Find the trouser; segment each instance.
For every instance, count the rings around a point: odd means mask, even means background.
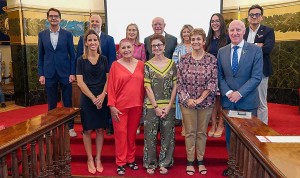
[[[58,97],[58,85],[59,83],[62,93],[62,99],[64,107],[72,107],[72,83],[69,83],[69,77],[60,77],[56,74],[55,73],[54,77],[45,79],[45,86],[47,95],[48,109],[49,110],[51,110],[57,107]],[[69,129],[73,129],[74,127],[74,121],[73,119],[68,122]]]
[[[1,87],[0,88],[0,103],[4,103],[5,102],[5,98]]]
[[[185,143],[186,147],[187,159],[189,161],[194,161],[195,157],[195,149],[196,151],[196,156],[198,161],[202,161],[204,156],[206,146],[207,134],[206,134],[209,121],[211,117],[213,106],[203,109],[193,109],[187,108],[181,105],[181,108],[185,130]]]
[[[229,154],[230,148],[230,141],[231,131],[230,127],[226,121],[225,124],[225,132],[226,144],[226,148]],[[230,105],[232,106],[225,108],[227,107],[223,107],[223,109],[228,110],[235,110],[244,111],[251,112],[253,116],[257,116],[257,108],[253,109],[244,110],[239,108],[239,107],[235,105]]]
[[[123,166],[127,163],[131,163],[135,161],[136,144],[135,143],[136,135],[136,131],[138,127],[140,120],[142,112],[142,106],[137,106],[139,107],[135,107],[123,109],[117,108],[123,114],[119,114],[120,121],[118,122],[113,119],[112,118],[113,123],[115,140],[116,164],[119,166]]]
[[[146,168],[156,168],[157,166],[162,167],[169,167],[173,166],[174,160],[173,156],[175,144],[174,145],[175,125],[175,108],[171,108],[168,115],[162,119],[156,116],[154,109],[150,108],[152,109],[147,109],[147,114],[144,120],[144,151],[143,166]],[[161,145],[159,156],[159,159],[157,160],[156,152],[157,148],[157,138],[158,130],[159,128]]]
[[[268,81],[268,77],[263,77],[262,80],[257,89],[258,89],[259,97],[260,104],[258,108],[257,113],[259,119],[266,124],[268,124],[268,114],[267,97]]]

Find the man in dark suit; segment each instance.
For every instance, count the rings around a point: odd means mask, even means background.
[[[106,56],[108,60],[109,66],[110,69],[112,63],[116,60],[116,49],[115,45],[114,38],[108,35],[103,32],[101,32],[102,20],[100,16],[98,15],[92,15],[89,20],[90,28],[91,29],[95,30],[99,35],[100,37],[101,49],[102,55]],[[83,53],[84,46],[83,41],[83,36],[81,36],[78,43],[76,59],[82,55]],[[109,115],[109,127],[106,131],[107,136],[108,135],[112,135],[114,131],[113,132],[113,127],[111,118]]]
[[[42,31],[38,35],[38,68],[39,82],[43,85],[45,85],[47,95],[48,111],[57,107],[58,95],[58,85],[59,83],[62,93],[62,98],[64,107],[72,107],[72,83],[75,79],[75,53],[73,41],[73,35],[69,32],[61,28],[60,28],[59,24],[61,20],[61,14],[59,10],[54,8],[50,8],[47,13],[47,20],[49,21],[50,25],[49,29]],[[77,135],[73,128],[74,126],[74,121],[69,121],[69,132],[71,137],[75,137]]]
[[[163,31],[166,25],[163,18],[159,17],[157,17],[152,20],[152,29],[153,27],[154,34],[159,34],[164,36],[166,41],[164,56],[172,60],[172,56],[175,49],[177,45],[177,38]],[[147,60],[149,60],[154,57],[154,56],[151,49],[150,38],[153,36],[151,35],[144,39],[145,48],[146,52],[146,56]]]
[[[258,118],[266,124],[268,124],[268,112],[267,99],[268,79],[271,74],[272,76],[272,63],[270,59],[270,54],[274,46],[275,42],[275,37],[274,30],[271,28],[260,24],[260,23],[263,19],[263,8],[260,6],[256,4],[251,6],[248,11],[248,17],[249,27],[246,28],[246,32],[244,36],[244,39],[249,43],[253,43],[262,48],[263,54],[263,77],[261,82],[259,86],[258,85],[259,100],[260,102],[257,113],[258,114]]]
[[[111,65],[116,59],[116,48],[114,40],[114,38],[101,31],[102,21],[101,17],[98,15],[92,15],[89,20],[90,28],[91,29],[95,30],[99,35],[100,37],[101,49],[102,55],[103,55],[108,58],[109,67],[109,69]],[[76,59],[82,55],[83,53],[84,46],[83,41],[83,36],[81,36],[78,43]]]
[[[261,81],[262,77],[262,71],[263,57],[261,48],[253,44],[248,43],[242,39],[245,32],[245,26],[243,22],[238,20],[235,20],[230,23],[228,31],[232,43],[220,49],[217,56],[218,60],[218,74],[219,86],[221,93],[221,104],[223,109],[230,110],[239,110],[251,112],[253,115],[257,115],[257,108],[259,105],[259,101],[257,87]],[[230,142],[230,128],[227,123],[225,123],[226,141],[227,150],[229,151]],[[224,177],[228,175],[228,168],[223,173]]]

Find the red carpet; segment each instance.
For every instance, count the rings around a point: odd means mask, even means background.
[[[184,144],[184,137],[180,136],[180,127],[176,127],[176,144],[174,156],[175,158],[175,162],[174,167],[169,170],[169,174],[164,176],[159,174],[157,170],[154,175],[148,175],[142,166],[143,148],[143,134],[137,136],[137,154],[136,161],[140,168],[138,171],[134,171],[128,168],[126,170],[126,177],[188,177],[185,172],[186,156]],[[269,103],[269,126],[271,127],[281,134],[290,135],[300,135],[300,116],[298,112],[298,107],[278,104]],[[225,141],[224,135],[220,138],[208,138],[205,156],[205,164],[208,171],[207,175],[205,176],[196,173],[194,177],[211,177],[215,178],[220,177],[223,170],[226,166],[227,158],[227,153],[225,149]],[[85,151],[82,140],[82,135],[78,133],[82,130],[81,125],[77,124],[75,127],[79,137],[71,139],[72,167],[72,175],[81,175],[92,176],[87,171]],[[4,125],[8,127],[32,117],[47,111],[47,105],[39,105],[21,109],[0,113],[0,125]],[[105,140],[102,155],[102,161],[104,168],[104,173],[96,173],[96,176],[117,176],[115,163],[114,150],[114,141],[113,136],[105,136]],[[92,149],[95,150],[95,145]]]

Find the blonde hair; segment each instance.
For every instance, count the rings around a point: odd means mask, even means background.
[[[134,26],[136,28],[137,32],[137,36],[135,40],[136,44],[138,45],[142,44],[140,42],[140,38],[138,26],[136,24],[132,23],[130,24],[126,27],[126,38],[128,39],[127,33],[128,29],[130,26]]]
[[[182,34],[183,30],[187,28],[190,32],[193,30],[193,26],[191,25],[187,24],[183,26],[180,32],[181,42],[182,45],[184,42],[183,35]]]

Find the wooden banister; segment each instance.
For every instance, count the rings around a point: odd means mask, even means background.
[[[254,116],[250,119],[241,119],[233,117],[228,117],[228,111],[223,110],[222,113],[225,120],[231,128],[230,141],[230,147],[228,165],[230,169],[229,173],[229,177],[245,177],[249,178],[256,177],[272,178],[299,177],[300,167],[300,158],[299,154],[294,154],[300,152],[300,143],[284,143],[262,142],[255,136],[280,136],[280,134]]]
[[[70,166],[71,159],[70,150],[70,140],[68,128],[68,121],[74,118],[78,115],[80,110],[77,108],[57,108],[13,126],[0,131],[0,177],[7,178],[9,172],[8,167],[11,167],[11,177],[19,177],[20,174],[23,177],[71,177]],[[21,173],[19,173],[19,162],[21,162],[22,169]],[[20,151],[19,153],[22,160],[18,160],[18,151]],[[7,165],[10,161],[11,165]]]

